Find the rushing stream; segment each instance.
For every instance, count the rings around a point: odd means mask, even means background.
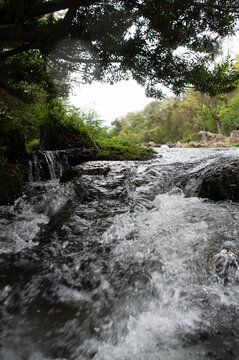
[[[239,149],[158,149],[158,158],[144,162],[89,162],[78,166],[78,176],[68,183],[61,183],[57,180],[28,183],[24,195],[12,205],[0,207],[0,360],[200,360],[204,359],[225,360],[239,359],[239,227],[238,216],[239,204],[228,201],[215,202],[197,197],[197,188],[201,178],[194,175],[239,157]]]

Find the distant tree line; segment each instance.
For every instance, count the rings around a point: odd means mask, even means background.
[[[150,103],[141,111],[132,113],[128,113],[125,117],[119,118],[112,122],[112,132],[117,139],[132,141],[134,143],[142,143],[152,141],[156,143],[161,143],[196,140],[198,132],[202,130],[223,134],[229,136],[231,132],[239,122],[239,89],[237,88],[229,93],[212,96],[199,91],[189,90],[182,95],[177,97],[168,98],[160,101],[154,101]],[[239,55],[236,56],[235,68],[239,68]]]

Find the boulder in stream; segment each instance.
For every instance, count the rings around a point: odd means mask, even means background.
[[[208,198],[215,201],[224,200],[229,199],[227,200],[232,200],[238,202],[239,200],[239,164],[232,166],[226,166],[221,169],[218,169],[214,172],[210,172],[204,176],[203,176],[201,184],[198,195],[203,198]]]
[[[239,160],[235,158],[233,159],[229,159],[227,157],[223,158],[220,158],[214,161],[210,161],[203,163],[201,163],[192,168],[187,177],[178,178],[178,182],[179,186],[183,189],[184,194],[188,197],[197,196],[197,197],[206,198],[211,200],[216,201],[230,200],[235,202],[239,202]]]

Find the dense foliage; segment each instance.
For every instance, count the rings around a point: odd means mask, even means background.
[[[202,130],[223,134],[229,136],[239,122],[239,90],[237,89],[231,93],[213,97],[197,91],[188,91],[182,96],[164,100],[165,101],[154,101],[149,104],[141,111],[133,113],[128,113],[125,117],[117,119],[112,122],[112,132],[117,139],[132,141],[134,143],[143,143],[152,141],[159,144],[171,142],[174,143],[178,141],[186,142],[196,140],[198,132]]]
[[[64,92],[68,73],[74,71],[81,71],[83,81],[117,81],[130,76],[146,88],[146,92],[152,96],[162,95],[157,86],[160,83],[179,93],[188,85],[192,85],[198,90],[214,95],[232,90],[238,74],[231,66],[230,61],[211,69],[209,65],[219,47],[221,38],[233,33],[239,13],[238,0],[227,1],[223,0],[96,0],[28,0],[0,0],[0,85],[1,91],[25,100],[29,94],[31,98],[33,84],[39,85],[49,91],[54,92],[63,85]],[[63,77],[64,83],[60,82]]]

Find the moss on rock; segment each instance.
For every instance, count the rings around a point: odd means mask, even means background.
[[[152,148],[144,148],[139,146],[133,145],[129,146],[123,145],[112,145],[102,144],[102,142],[99,146],[99,151],[97,156],[97,160],[149,160],[153,158],[154,152]]]

